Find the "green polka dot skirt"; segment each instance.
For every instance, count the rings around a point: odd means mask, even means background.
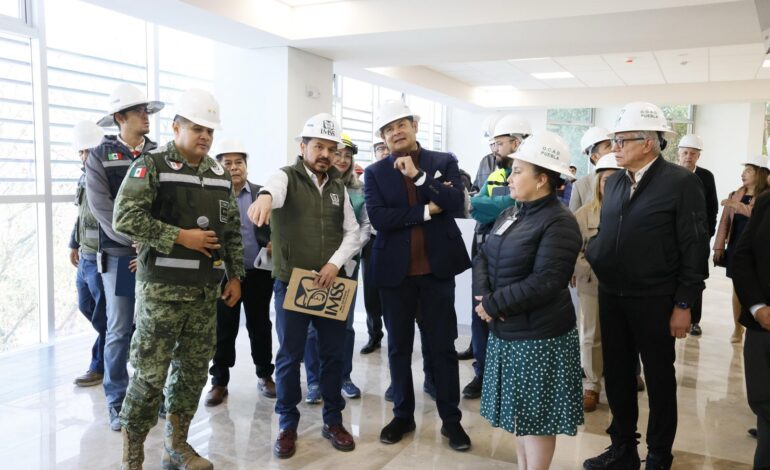
[[[548,339],[507,341],[489,334],[481,402],[481,415],[489,421],[493,427],[499,427],[518,436],[531,435],[541,436],[563,434],[574,436],[577,431],[577,426],[583,424],[581,372],[578,332],[574,329],[564,335]]]

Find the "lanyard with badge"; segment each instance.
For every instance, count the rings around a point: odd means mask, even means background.
[[[501,236],[517,221],[518,217],[518,212],[515,213],[507,217],[505,221],[494,231],[494,236]]]

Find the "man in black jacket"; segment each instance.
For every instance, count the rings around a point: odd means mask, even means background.
[[[715,180],[713,174],[708,170],[697,165],[703,146],[702,140],[698,135],[692,134],[686,134],[680,141],[678,147],[678,164],[693,172],[699,177],[704,189],[706,206],[706,217],[709,233],[709,237],[713,237],[716,230],[717,216],[719,205],[715,184]],[[702,311],[702,295],[696,299],[692,306],[692,322],[690,334],[694,336],[699,336],[703,333],[699,324],[701,319]]]
[[[637,423],[638,409],[635,372],[637,357],[641,355],[647,381],[650,411],[647,435],[648,451],[646,469],[669,469],[673,459],[671,452],[676,432],[677,418],[674,338],[685,338],[690,326],[691,306],[703,290],[707,269],[708,240],[702,184],[694,174],[663,159],[660,154],[665,145],[664,135],[670,132],[661,109],[651,103],[631,103],[624,107],[613,131],[613,147],[618,165],[626,169],[611,176],[606,182],[599,234],[588,243],[586,257],[599,279],[599,299],[606,392],[613,419],[608,431],[613,443],[604,454],[585,461],[584,469],[639,468]]]
[[[261,251],[265,250],[270,254],[270,229],[268,225],[257,227],[247,216],[248,209],[262,188],[248,181],[247,152],[242,143],[236,140],[225,140],[221,145],[216,158],[230,173],[233,184],[233,189],[241,215],[241,235],[243,240],[245,277],[242,281],[242,299],[230,308],[221,298],[217,302],[217,343],[212,365],[209,371],[212,376],[212,386],[205,399],[205,406],[218,406],[228,394],[227,388],[230,377],[229,369],[234,366],[236,355],[235,344],[239,328],[241,304],[243,304],[252,357],[258,379],[258,389],[262,395],[268,398],[276,398],[275,384],[272,377],[275,368],[272,359],[272,324],[270,320],[270,301],[272,296],[273,284],[271,273],[272,265],[260,265],[260,261],[265,259]]]
[[[734,287],[742,306],[740,321],[746,328],[746,335],[744,349],[744,367],[748,404],[757,416],[757,445],[754,458],[754,469],[770,469],[770,306],[770,245],[766,242],[770,236],[770,192],[765,192],[757,198],[751,217],[736,247],[732,261],[733,279]]]

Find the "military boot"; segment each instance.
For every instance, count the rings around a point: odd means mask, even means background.
[[[187,443],[187,438],[192,416],[184,416],[171,413],[167,413],[164,437],[164,452],[162,458],[162,470],[213,470],[213,464],[208,460],[199,456],[191,446]]]
[[[121,430],[123,441],[123,455],[120,470],[141,470],[142,468],[144,457],[144,443],[147,433],[142,434],[130,432],[124,426]]]

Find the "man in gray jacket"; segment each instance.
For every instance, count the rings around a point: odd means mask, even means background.
[[[120,432],[119,415],[128,384],[128,375],[126,365],[133,323],[134,307],[133,273],[136,269],[135,250],[130,239],[114,230],[112,224],[115,198],[131,163],[139,156],[156,148],[156,144],[145,137],[149,132],[149,116],[163,108],[163,102],[148,101],[143,92],[131,85],[121,84],[113,91],[109,99],[109,112],[97,123],[103,127],[118,126],[119,134],[105,136],[101,143],[91,151],[91,155],[86,161],[86,189],[88,204],[99,225],[97,267],[101,273],[105,292],[107,323],[106,337],[104,349],[104,371],[103,384],[105,391],[111,430]]]

